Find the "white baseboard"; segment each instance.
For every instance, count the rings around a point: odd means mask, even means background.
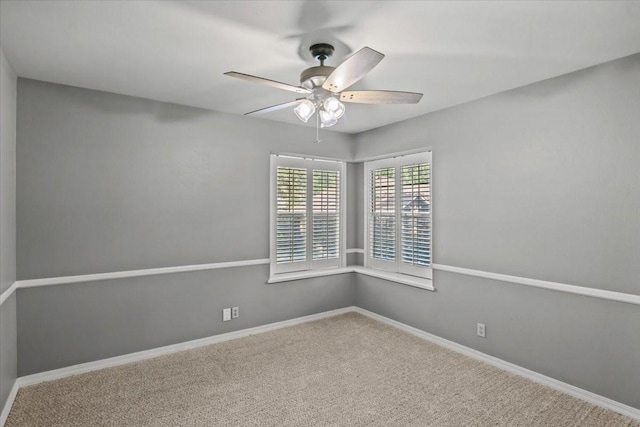
[[[342,314],[349,312],[356,312],[387,324],[444,347],[547,386],[551,388],[596,405],[640,421],[640,409],[635,408],[557,380],[508,362],[426,332],[361,308],[355,306],[351,306],[325,312],[227,333],[205,338],[96,361],[21,377],[17,379],[0,415],[0,427],[3,427],[19,388],[26,386],[110,367],[143,360],[163,355],[244,337]]]
[[[577,387],[552,378],[473,349],[388,318],[359,307],[353,307],[353,311],[395,327],[399,329],[436,344],[454,351],[531,380],[590,403],[640,421],[640,409],[635,408]]]
[[[9,414],[10,410],[17,395],[18,390],[20,386],[16,379],[3,408],[0,414],[0,427],[4,426]]]

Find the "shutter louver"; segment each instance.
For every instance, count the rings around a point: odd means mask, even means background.
[[[312,227],[313,260],[334,259],[338,258],[340,254],[339,248],[340,238],[339,220],[340,216],[339,172],[331,170],[313,170]]]
[[[418,266],[430,266],[431,262],[431,205],[430,182],[430,165],[425,163],[401,167],[401,222],[401,259],[403,263]]]
[[[371,175],[371,198],[369,230],[370,254],[371,258],[380,260],[395,261],[396,234],[395,207],[395,168],[390,167],[372,170]]]
[[[276,264],[306,261],[307,237],[307,216],[306,212],[307,202],[307,170],[303,168],[277,167],[277,202],[276,247]]]

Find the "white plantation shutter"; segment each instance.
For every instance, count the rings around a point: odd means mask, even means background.
[[[343,261],[342,217],[344,213],[341,207],[342,203],[343,173],[344,163],[288,157],[273,155],[272,160],[272,169],[274,176],[272,200],[273,225],[271,241],[272,246],[271,267],[272,274],[341,266]]]
[[[430,164],[426,162],[399,167],[401,184],[400,188],[402,204],[400,211],[401,217],[401,255],[399,271],[410,274],[419,275],[419,267],[431,267],[431,214],[430,175]]]
[[[319,170],[313,169],[313,193],[312,204],[313,226],[313,235],[312,239],[313,247],[313,261],[320,260],[337,259],[340,255],[339,247],[340,239],[340,193],[339,189],[340,175],[339,171],[327,170]]]
[[[276,264],[302,262],[306,262],[307,232],[307,172],[305,168],[283,167],[277,167],[277,198],[276,233],[277,237],[276,248]]]
[[[396,242],[396,211],[395,188],[396,173],[394,167],[382,167],[371,170],[369,178],[370,180],[370,187],[369,226],[368,233],[370,245],[369,246],[369,255],[375,265],[382,266],[384,263],[395,262]]]
[[[367,182],[368,205],[366,251],[366,266],[423,277],[431,278],[431,153],[415,154],[365,163]]]

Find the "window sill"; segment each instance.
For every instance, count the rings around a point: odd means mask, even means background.
[[[271,275],[267,282],[269,284],[290,281],[325,276],[349,273],[353,272],[355,270],[351,267],[345,267],[341,268],[331,268],[316,270],[309,270],[296,272],[275,274],[276,275]]]
[[[369,276],[383,279],[414,287],[431,291],[435,291],[435,288],[431,279],[424,278],[398,273],[358,266],[352,268],[354,272]]]
[[[435,291],[432,280],[403,274],[368,268],[360,266],[348,266],[350,267],[335,268],[319,270],[312,270],[288,273],[283,273],[271,276],[267,282],[269,284],[326,276],[355,272],[369,276],[383,279],[410,286],[431,291]]]

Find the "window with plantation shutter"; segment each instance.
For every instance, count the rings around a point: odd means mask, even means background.
[[[431,153],[420,153],[364,163],[365,169],[367,188],[366,247],[365,266],[420,277],[431,278]]]
[[[335,267],[344,266],[343,231],[343,209],[344,163],[340,162],[272,155],[272,194],[271,273],[275,274]]]

